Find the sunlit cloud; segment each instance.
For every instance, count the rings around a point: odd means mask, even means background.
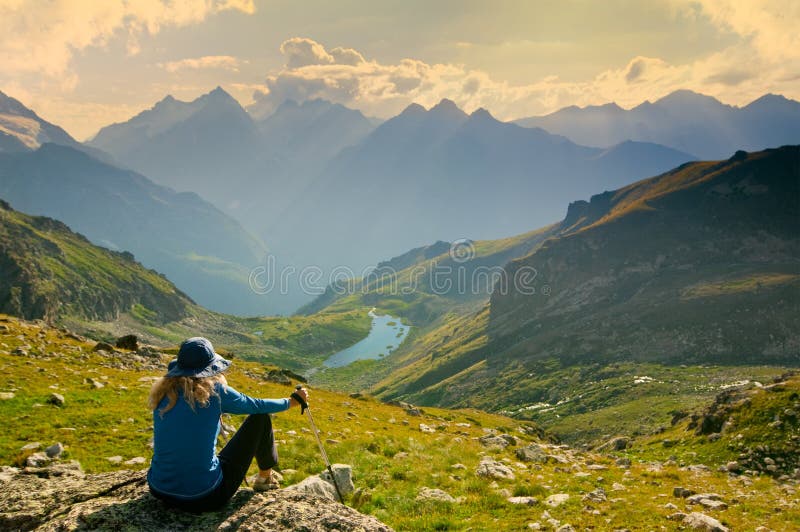
[[[707,0],[698,4],[680,0],[671,0],[683,16],[709,16],[721,27],[740,34],[741,39],[734,45],[683,63],[671,63],[660,57],[632,56],[627,63],[598,71],[591,79],[565,81],[555,75],[547,76],[534,83],[515,85],[494,78],[487,72],[452,63],[430,63],[410,58],[393,63],[383,63],[366,57],[356,49],[330,48],[308,37],[295,37],[287,40],[279,47],[285,61],[283,68],[266,76],[263,87],[254,92],[254,113],[263,116],[286,99],[301,101],[320,98],[359,108],[368,114],[385,117],[393,115],[413,101],[429,107],[443,98],[450,98],[467,111],[483,106],[502,119],[547,113],[567,105],[591,105],[614,101],[623,106],[631,106],[660,97],[679,89],[690,89],[717,97],[721,100],[744,104],[762,95],[766,85],[774,91],[797,95],[791,84],[800,70],[800,40],[794,48],[785,49],[787,45],[794,44],[800,34],[791,30],[786,20],[800,20],[795,14],[799,10],[787,1],[785,16],[781,16],[781,9],[763,2],[755,2],[745,9],[746,3],[720,0]],[[348,59],[343,59],[342,50],[347,50]]]
[[[255,7],[252,0],[193,0],[171,1],[146,0],[136,1],[114,0],[56,0],[45,2],[34,0],[4,0],[0,5],[0,62],[4,78],[29,72],[53,78],[62,76],[68,69],[75,54],[89,47],[107,45],[111,38],[119,37],[126,40],[128,54],[135,55],[140,50],[139,37],[143,34],[157,34],[162,28],[172,26],[179,27],[202,22],[209,16],[227,10],[236,10],[253,14]]]
[[[243,61],[231,56],[206,56],[195,58],[190,58],[158,64],[160,67],[169,72],[174,73],[183,70],[220,69],[238,72],[240,65]]]

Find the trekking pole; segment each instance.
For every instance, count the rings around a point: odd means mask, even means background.
[[[344,504],[344,501],[326,452],[324,448],[316,425],[307,403],[297,392],[293,392],[290,397],[294,399],[301,405],[301,415],[305,412],[307,415],[313,432],[316,438],[321,454],[326,465],[337,494],[341,503]],[[297,385],[295,390],[300,390],[303,386]]]

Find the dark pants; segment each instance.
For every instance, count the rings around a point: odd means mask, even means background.
[[[170,506],[195,513],[216,510],[225,505],[236,492],[244,479],[254,456],[260,470],[270,469],[278,465],[278,458],[269,414],[254,414],[248,416],[238,430],[218,455],[222,472],[222,480],[215,490],[199,499],[188,501],[176,499],[156,492],[151,489],[152,494]]]

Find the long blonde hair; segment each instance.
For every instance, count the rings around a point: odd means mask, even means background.
[[[223,387],[227,386],[227,381],[222,373],[213,376],[204,378],[186,377],[163,377],[154,382],[148,398],[148,405],[152,412],[156,410],[164,397],[168,397],[168,404],[158,411],[162,416],[174,407],[177,402],[179,389],[183,392],[183,397],[192,409],[196,411],[196,403],[203,407],[207,407],[211,397],[219,395],[216,389],[216,384],[220,383]]]

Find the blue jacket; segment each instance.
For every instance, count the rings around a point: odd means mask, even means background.
[[[179,391],[176,405],[162,416],[160,411],[168,402],[166,396],[153,413],[154,433],[154,453],[147,477],[149,485],[158,492],[181,500],[191,500],[203,497],[213,491],[222,481],[222,473],[215,447],[220,428],[220,417],[221,413],[244,414],[278,413],[289,409],[289,399],[256,399],[240,393],[229,386],[225,388],[218,383],[217,390],[219,397],[212,395],[206,408],[196,405],[196,411],[192,410]]]

